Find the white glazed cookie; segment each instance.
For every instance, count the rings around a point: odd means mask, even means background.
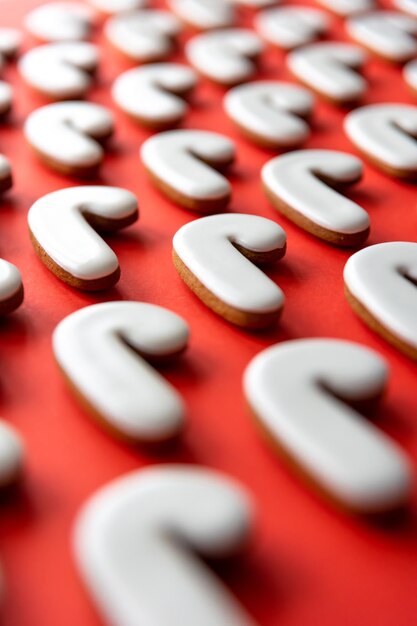
[[[31,238],[35,251],[43,263],[59,278],[68,284],[77,288],[87,290],[97,290],[109,288],[119,280],[120,270],[117,256],[95,230],[108,232],[119,230],[135,222],[139,216],[136,197],[128,191],[115,187],[93,186],[82,186],[63,189],[48,194],[37,200],[28,211],[28,222]]]
[[[247,29],[234,28],[205,33],[195,36],[186,44],[185,51],[188,61],[204,76],[217,83],[224,85],[234,85],[248,80],[256,73],[256,61],[264,49],[262,41],[256,33]]]
[[[4,155],[0,154],[0,195],[11,188],[13,183],[11,166],[9,161]]]
[[[38,40],[45,42],[54,42],[63,41],[84,40],[90,37],[94,23],[94,12],[87,6],[79,2],[50,2],[41,5],[35,8],[26,15],[24,19],[24,25],[27,31]]]
[[[100,423],[118,437],[134,442],[152,443],[171,439],[180,433],[184,424],[184,408],[182,399],[176,391],[148,362],[164,361],[181,353],[187,346],[189,331],[183,319],[167,309],[148,303],[121,301],[101,303],[83,308],[65,318],[56,328],[53,335],[53,346],[54,354],[60,368],[75,394]]]
[[[147,63],[165,59],[174,52],[175,41],[181,30],[181,23],[174,15],[166,11],[150,10],[139,10],[134,12],[122,13],[108,19],[105,26],[105,35],[114,48],[136,63]]]
[[[227,0],[235,4],[253,9],[260,9],[271,6],[275,5],[280,4],[282,0]]]
[[[254,622],[226,588],[214,575],[200,557],[210,560],[232,556],[243,549],[251,530],[253,515],[252,503],[245,490],[233,480],[216,471],[183,465],[165,465],[135,471],[114,481],[97,492],[85,505],[78,517],[75,530],[75,554],[80,572],[105,622],[117,626],[149,625],[154,626],[255,626]],[[175,580],[175,594],[171,587]]]
[[[321,5],[342,17],[346,17],[368,11],[375,7],[375,0],[317,0]]]
[[[393,0],[393,6],[397,9],[412,16],[413,17],[417,17],[417,0]]]
[[[311,116],[314,105],[314,99],[310,92],[303,88],[289,83],[274,81],[257,81],[235,87],[228,91],[224,99],[224,107],[227,114],[243,133],[255,143],[263,147],[278,149],[298,146],[307,140],[310,134],[310,128],[305,119]]]
[[[22,475],[23,469],[25,452],[23,444],[20,437],[15,430],[9,424],[0,419],[0,489],[4,489],[16,484],[20,479]]]
[[[13,90],[11,86],[7,82],[0,80],[0,120],[7,116],[10,111],[12,107],[13,99]]]
[[[389,11],[376,11],[348,19],[346,27],[348,34],[358,43],[378,56],[388,61],[403,63],[417,56],[417,21],[411,17],[397,12]]]
[[[351,511],[368,514],[394,509],[404,504],[410,495],[412,476],[408,459],[399,447],[369,421],[359,415],[353,406],[378,400],[386,387],[388,371],[385,361],[376,353],[357,344],[333,339],[307,339],[284,342],[266,349],[253,359],[246,370],[244,377],[245,395],[256,418],[277,449],[281,458],[288,459],[292,468],[296,468],[309,485],[313,484],[332,501]]]
[[[95,9],[106,15],[112,15],[144,8],[148,7],[148,0],[88,0],[89,4]]]
[[[326,13],[320,10],[302,6],[288,6],[268,9],[260,12],[255,18],[254,25],[257,31],[263,39],[275,46],[284,50],[290,50],[303,45],[309,44],[323,36],[328,30],[330,25],[330,21]]]
[[[180,276],[191,290],[210,308],[225,319],[237,325],[249,328],[262,328],[276,323],[284,305],[284,295],[281,289],[254,264],[274,261],[283,257],[286,250],[286,235],[282,228],[273,221],[256,215],[234,214],[221,214],[202,218],[189,223],[178,230],[173,239],[173,262]]]
[[[22,304],[24,296],[24,290],[21,275],[16,266],[3,259],[0,259],[0,315],[6,315],[14,311]]]
[[[9,58],[10,59],[16,55],[21,43],[21,33],[17,29],[2,27],[0,27],[0,75]],[[12,106],[13,96],[13,88],[7,83],[0,80],[0,118],[8,114]]]
[[[168,0],[168,6],[182,21],[191,26],[200,30],[208,30],[228,27],[233,25],[236,18],[234,8],[229,0]]]
[[[361,244],[369,235],[370,225],[368,213],[358,205],[333,189],[339,186],[345,187],[361,180],[363,168],[361,160],[347,153],[330,150],[300,150],[273,158],[262,168],[262,179],[265,192],[273,205],[288,218],[312,234],[328,242],[341,246],[353,246]]]
[[[235,147],[232,141],[223,135],[207,131],[197,130],[173,130],[160,133],[148,139],[142,146],[140,154],[142,162],[155,185],[166,195],[177,204],[199,212],[211,212],[221,210],[229,203],[231,196],[231,186],[227,179],[215,169],[224,169],[234,161],[235,155]]]
[[[165,129],[177,125],[185,116],[188,110],[188,106],[185,99],[193,90],[197,83],[197,75],[193,69],[181,64],[167,63],[159,63],[131,69],[123,73],[117,78],[112,87],[112,96],[117,105],[134,120],[147,127],[154,129]]]
[[[24,133],[28,142],[40,158],[50,167],[62,173],[80,176],[88,176],[95,175],[103,159],[104,153],[99,141],[103,141],[112,135],[114,126],[113,118],[109,110],[99,105],[88,102],[71,101],[50,104],[37,109],[28,116],[24,128]]]
[[[417,243],[407,242],[388,242],[368,247],[351,256],[346,264],[344,272],[345,291],[349,303],[362,320],[375,331],[412,359],[417,360]]]
[[[93,74],[97,69],[99,61],[99,53],[96,46],[90,43],[78,42],[61,42],[35,47],[22,56],[18,64],[20,74],[27,84],[41,94],[52,100],[61,100],[82,98],[91,86],[93,79]]]
[[[287,57],[287,65],[292,74],[307,86],[326,99],[335,104],[348,104],[356,102],[364,96],[367,86],[365,79],[359,73],[366,60],[366,54],[359,46],[337,42],[314,43],[289,53]]]
[[[415,59],[408,62],[405,66],[403,70],[403,77],[405,81],[409,88],[413,91],[416,96],[417,94],[417,60]]]
[[[396,177],[410,179],[415,179],[417,175],[417,107],[403,104],[385,104],[366,105],[345,116],[344,125],[345,131],[350,139],[358,149],[363,154],[375,165],[384,172]]]

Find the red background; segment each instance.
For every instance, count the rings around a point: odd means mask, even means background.
[[[288,234],[288,254],[270,274],[284,290],[288,301],[281,321],[274,331],[254,334],[231,326],[205,308],[181,282],[171,263],[171,240],[175,231],[195,215],[172,204],[150,186],[138,156],[139,147],[148,134],[115,109],[108,93],[113,79],[127,66],[99,35],[103,58],[98,83],[88,98],[114,108],[117,131],[97,182],[124,187],[138,195],[141,213],[139,223],[108,240],[118,255],[123,274],[118,286],[107,293],[93,294],[79,293],[60,282],[37,260],[28,237],[26,215],[31,204],[45,193],[79,182],[51,172],[35,159],[22,137],[21,126],[28,112],[44,103],[24,86],[12,64],[3,73],[16,89],[16,103],[11,119],[0,128],[0,150],[12,160],[16,185],[0,204],[0,255],[17,264],[22,273],[26,292],[24,306],[0,326],[0,413],[23,435],[27,448],[26,476],[20,493],[0,504],[0,556],[7,585],[1,620],[4,626],[97,626],[101,621],[78,577],[72,557],[71,540],[74,519],[82,503],[99,487],[131,470],[157,463],[182,462],[217,468],[239,479],[252,493],[259,511],[251,545],[237,568],[227,567],[220,573],[261,626],[344,625],[408,626],[417,622],[417,528],[415,496],[404,519],[391,526],[377,525],[337,512],[316,497],[286,469],[259,434],[245,406],[241,385],[242,372],[253,356],[274,342],[301,337],[326,336],[350,339],[376,349],[390,363],[391,377],[388,392],[377,418],[381,427],[397,440],[417,463],[417,406],[415,365],[367,329],[353,314],[343,296],[342,269],[350,253],[311,238],[273,210],[261,191],[259,169],[274,153],[256,148],[240,137],[222,111],[222,90],[201,80],[184,127],[219,130],[237,141],[238,159],[231,175],[234,193],[230,211],[253,213],[278,220]],[[58,322],[72,311],[92,303],[115,299],[143,300],[163,305],[184,316],[191,328],[190,347],[177,368],[164,371],[168,379],[181,391],[188,409],[188,426],[181,444],[155,453],[116,442],[96,425],[72,397],[58,371],[51,352],[51,333]],[[350,195],[368,210],[373,224],[369,244],[392,240],[416,241],[417,209],[415,186],[390,179],[366,165],[364,179]],[[399,69],[373,59],[365,66],[370,88],[365,102],[415,102],[403,83]],[[319,102],[315,111],[312,136],[306,147],[332,148],[355,152],[342,131],[343,111]],[[282,53],[271,49],[263,57],[260,77],[290,80]],[[0,3],[1,24],[18,26],[28,8],[40,2],[15,0]],[[331,38],[344,38],[342,21],[334,19]],[[250,24],[250,12],[240,22]]]

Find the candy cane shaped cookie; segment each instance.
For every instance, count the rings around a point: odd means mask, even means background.
[[[348,20],[346,28],[349,35],[357,42],[378,56],[389,61],[402,63],[411,59],[417,55],[417,20],[403,14],[391,11],[376,11],[367,14],[354,17]]]
[[[64,174],[80,176],[91,176],[96,175],[104,155],[103,149],[99,142],[108,139],[114,131],[113,118],[109,110],[99,105],[88,102],[71,101],[50,104],[37,109],[29,115],[25,123],[24,132],[27,141],[42,161],[50,167]]]
[[[286,235],[282,228],[274,222],[260,216],[239,214],[222,214],[202,218],[189,223],[178,230],[173,239],[173,260],[180,277],[205,305],[230,322],[242,327],[253,328],[262,328],[270,326],[276,322],[284,305],[284,295],[280,288],[254,264],[275,261],[283,257],[286,250]]]
[[[94,24],[94,12],[87,6],[79,2],[49,2],[36,7],[25,16],[24,23],[26,30],[37,39],[44,42],[52,42],[65,41],[84,40],[89,38]]]
[[[268,348],[255,357],[246,370],[244,377],[245,395],[256,418],[284,459],[323,494],[332,501],[351,511],[368,514],[397,508],[405,503],[411,491],[411,469],[407,458],[400,448],[377,428],[359,415],[355,407],[377,400],[385,390],[388,375],[387,364],[378,354],[357,344],[333,339],[308,339],[285,342]]]
[[[255,17],[254,26],[263,39],[275,46],[284,50],[291,50],[297,47],[311,43],[325,34],[328,30],[330,25],[330,21],[327,15],[321,10],[305,7],[292,6],[290,7],[274,8],[262,11]]]
[[[0,27],[0,73],[1,73],[8,60],[15,56],[21,44],[21,33],[17,30],[12,28]],[[1,80],[0,81],[0,119],[7,115],[12,107],[13,95],[12,87],[7,83]]]
[[[336,42],[324,42],[320,43],[314,43],[289,53],[287,57],[287,63],[292,74],[307,86],[327,100],[335,104],[350,104],[356,102],[362,98],[367,88],[367,84],[364,78],[358,73],[366,61],[366,54],[359,46]]]
[[[346,17],[367,11],[371,10],[375,5],[374,0],[317,0],[321,5],[330,10],[334,13],[342,17]]]
[[[118,77],[112,86],[112,95],[114,100],[120,108],[136,121],[146,127],[154,129],[165,129],[176,125],[181,122],[189,109],[185,99],[193,90],[197,82],[197,75],[192,69],[184,65],[171,63],[159,63],[132,69],[125,72]]]
[[[304,120],[312,114],[314,99],[308,90],[293,84],[275,81],[259,81],[238,86],[229,90],[224,99],[224,107],[228,115],[245,135],[255,143],[263,147],[276,149],[296,147],[306,141],[310,133],[309,124]]]
[[[392,176],[400,178],[413,179],[417,178],[417,107],[403,104],[376,104],[362,107],[350,113],[345,117],[344,124],[345,131],[352,142],[364,156],[382,171]]]
[[[262,180],[266,194],[276,209],[305,230],[326,241],[341,246],[353,246],[361,244],[368,236],[370,228],[368,213],[357,204],[340,194],[332,188],[354,184],[362,178],[363,166],[361,160],[347,153],[329,150],[301,150],[277,157],[269,161],[262,169]]]
[[[389,242],[371,246],[354,254],[347,262],[344,271],[345,293],[349,303],[357,315],[372,329],[412,359],[417,360],[417,243],[407,242]]]
[[[148,0],[88,0],[89,4],[95,9],[106,15],[112,15],[126,12],[144,8],[148,7]]]
[[[191,26],[200,30],[208,30],[232,26],[235,21],[235,12],[233,6],[229,0],[168,0],[168,6],[182,21]]]
[[[97,47],[92,44],[84,42],[59,42],[36,47],[27,52],[20,60],[18,65],[21,76],[29,86],[41,94],[53,100],[64,100],[74,98],[82,98],[91,86],[93,78],[93,74],[96,70],[99,62],[99,55]]]
[[[53,335],[53,346],[54,354],[60,368],[75,394],[94,417],[115,435],[128,441],[150,443],[171,439],[180,433],[184,424],[184,408],[182,400],[178,393],[148,362],[165,361],[180,354],[187,346],[189,332],[184,320],[167,309],[148,303],[123,301],[102,303],[86,307],[66,317],[56,328]]]
[[[257,59],[264,48],[262,41],[258,35],[251,30],[234,28],[200,34],[191,39],[187,44],[185,50],[188,61],[204,76],[217,83],[224,85],[234,85],[249,80],[255,73]]]
[[[417,1],[415,0],[393,0],[393,6],[397,9],[404,12],[413,17],[417,17]]]
[[[153,626],[255,626],[254,622],[197,555],[212,559],[233,555],[243,548],[251,529],[253,516],[251,500],[244,489],[230,478],[211,470],[179,465],[167,465],[138,470],[116,480],[103,488],[90,499],[79,514],[75,530],[75,554],[80,572],[105,622],[117,626],[148,625]]]
[[[0,316],[6,315],[14,311],[23,303],[24,293],[23,285],[20,273],[16,266],[3,259],[0,259]]]
[[[224,136],[213,132],[196,130],[175,130],[161,133],[147,140],[141,148],[141,159],[148,173],[155,184],[161,191],[177,204],[199,212],[211,212],[221,210],[229,203],[231,195],[231,186],[227,179],[213,168],[224,168],[230,165],[235,157],[235,148],[233,142]]]
[[[134,223],[138,217],[137,201],[135,196],[126,190],[114,187],[94,186],[82,186],[62,189],[43,196],[33,204],[28,213],[28,222],[31,238],[35,251],[43,263],[60,279],[71,286],[85,290],[99,290],[111,287],[119,280],[120,270],[117,257],[96,231],[115,231]]]
[[[114,48],[134,62],[145,63],[162,60],[166,58],[173,52],[176,38],[181,30],[181,24],[177,17],[166,11],[150,10],[139,10],[134,12],[122,13],[110,18],[105,25],[105,35]]]

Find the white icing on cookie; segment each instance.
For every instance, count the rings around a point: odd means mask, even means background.
[[[286,235],[282,228],[271,220],[256,215],[234,214],[220,214],[206,217],[190,222],[178,230],[173,239],[174,251],[183,263],[205,288],[209,290],[216,298],[234,309],[254,314],[277,313],[283,308],[285,298],[281,289],[252,262],[244,256],[244,251],[260,254],[278,250],[285,251]]]
[[[278,4],[282,1],[280,0],[227,0],[235,4],[251,8],[258,9]]]
[[[21,32],[17,29],[5,27],[0,27],[0,68],[7,58],[14,57],[17,53],[19,49],[21,44],[22,38]]]
[[[116,187],[94,186],[82,186],[63,189],[47,194],[36,201],[28,211],[28,224],[32,235],[50,259],[67,273],[83,281],[96,281],[112,274],[118,270],[119,266],[117,256],[94,229],[111,231],[120,228],[119,224],[125,220],[131,222],[137,219],[138,210],[136,197],[129,191]]]
[[[417,92],[417,60],[413,60],[408,62],[405,66],[403,70],[403,77],[406,83],[413,91]]]
[[[79,170],[93,168],[99,165],[103,158],[103,149],[96,140],[108,137],[113,132],[113,119],[111,113],[105,108],[97,104],[73,101],[74,102],[61,102],[47,105],[36,110],[29,115],[25,123],[24,130],[25,137],[29,143],[49,165],[58,169]]]
[[[226,85],[231,85],[246,81],[252,77],[256,70],[255,60],[262,53],[264,46],[259,36],[251,30],[234,28],[204,33],[194,37],[186,44],[185,51],[188,61],[205,76],[214,81]]]
[[[321,5],[329,9],[338,15],[345,17],[356,14],[364,12],[374,8],[375,4],[374,0],[317,0]]]
[[[228,164],[235,158],[235,148],[233,142],[225,136],[213,132],[197,130],[176,130],[160,133],[150,138],[143,144],[140,152],[142,161],[148,171],[180,196],[199,202],[208,200],[212,201],[227,202],[231,194],[231,186],[227,179],[213,168]]]
[[[350,184],[358,181],[362,175],[363,167],[361,160],[349,154],[331,150],[301,150],[276,157],[269,161],[262,169],[262,180],[269,194],[278,197],[283,203],[314,224],[336,234],[357,234],[368,230],[370,225],[368,213],[357,204],[331,188],[328,184]]]
[[[411,17],[392,11],[376,11],[367,14],[354,17],[348,20],[346,26],[348,34],[357,42],[378,55],[390,61],[399,62],[404,62],[416,56],[417,54],[417,21]]]
[[[24,447],[20,437],[14,429],[4,421],[0,419],[0,488],[5,488],[16,482],[20,479],[22,473],[24,460]]]
[[[50,42],[80,40],[88,39],[91,33],[94,21],[94,12],[88,7],[81,3],[75,2],[50,2],[36,7],[25,16],[24,23],[26,30],[32,35],[38,39],[45,42]]]
[[[275,81],[258,81],[235,87],[228,92],[224,99],[224,107],[228,115],[241,129],[258,143],[271,147],[293,147],[299,145],[307,139],[310,133],[309,125],[302,118],[307,117],[312,113],[314,102],[313,96],[305,89],[293,84]]]
[[[14,298],[21,292],[23,288],[21,274],[16,266],[3,259],[0,259],[0,312],[2,308],[2,305],[7,304],[10,300]],[[21,301],[19,301],[16,305],[17,306],[21,305]],[[14,310],[14,306],[12,310]]]
[[[353,298],[384,328],[407,345],[417,354],[417,243],[407,242],[389,242],[371,246],[359,251],[348,259],[344,271],[344,278],[345,284]]]
[[[189,334],[187,326],[183,319],[167,309],[149,303],[123,301],[102,303],[86,307],[66,317],[56,328],[53,335],[53,348],[56,360],[67,378],[93,412],[113,431],[130,440],[149,442],[166,440],[175,436],[182,430],[184,422],[184,407],[181,397],[165,379],[151,367],[145,359],[162,359],[179,353],[186,348]]]
[[[215,471],[182,465],[167,465],[138,470],[114,481],[95,494],[86,504],[78,517],[75,532],[75,554],[80,571],[105,621],[116,626],[132,626],[140,624],[152,626],[255,626],[253,621],[224,586],[194,553],[210,559],[233,555],[243,547],[252,526],[252,504],[246,492],[231,479]]]
[[[385,169],[389,169],[393,175],[404,176],[415,176],[417,172],[417,115],[417,107],[403,104],[376,104],[362,107],[350,113],[345,117],[344,124],[345,131],[353,143],[376,164]]]
[[[290,50],[299,46],[308,44],[319,38],[328,31],[330,25],[330,21],[328,17],[323,11],[309,7],[291,6],[290,7],[274,8],[260,12],[255,18],[254,24],[257,31],[263,39],[280,48],[286,50]]]
[[[360,99],[365,93],[367,86],[366,81],[358,72],[366,61],[366,54],[359,46],[336,42],[315,43],[289,53],[287,57],[287,63],[291,72],[305,84],[328,99],[337,103],[351,102]]]
[[[165,59],[174,51],[175,38],[180,34],[181,24],[177,17],[166,11],[148,10],[138,11],[123,13],[110,18],[105,25],[105,35],[115,48],[136,62],[150,62]]]
[[[393,6],[397,9],[402,11],[414,17],[417,17],[417,0],[393,0]]]
[[[10,162],[4,155],[0,154],[0,193],[4,192],[11,187],[12,181],[12,171],[11,167]]]
[[[105,14],[110,15],[131,11],[144,8],[148,6],[148,0],[88,0],[89,4],[98,10]]]
[[[203,30],[207,30],[232,26],[235,21],[235,12],[233,7],[228,0],[168,0],[168,6],[176,15],[186,23],[196,28]]]
[[[400,448],[370,422],[360,416],[349,404],[378,398],[385,388],[388,375],[386,363],[377,353],[354,343],[332,339],[307,339],[285,342],[268,348],[255,357],[249,365],[244,376],[244,387],[247,400],[258,418],[279,447],[323,490],[335,500],[349,509],[362,512],[370,512],[389,509],[401,505],[409,497],[411,485],[411,469],[407,458]]]
[[[27,52],[20,60],[18,66],[21,75],[26,83],[42,94],[54,100],[60,100],[84,97],[92,82],[92,73],[96,70],[99,60],[98,48],[92,44],[84,42],[63,42],[61,43],[54,43],[36,47]]]
[[[125,72],[118,77],[112,86],[112,95],[114,100],[122,110],[142,123],[151,127],[165,127],[179,123],[184,117],[188,110],[188,105],[180,95],[186,96],[195,86],[197,82],[197,75],[192,69],[184,65],[171,63],[159,63],[132,69]]]

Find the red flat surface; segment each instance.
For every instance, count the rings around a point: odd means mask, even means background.
[[[417,402],[415,365],[367,329],[353,314],[343,296],[342,270],[350,252],[333,248],[307,235],[273,210],[260,189],[259,168],[274,154],[254,147],[239,136],[221,109],[222,90],[201,81],[185,127],[219,130],[237,141],[238,159],[231,176],[235,193],[230,211],[258,214],[279,221],[288,234],[288,254],[270,274],[284,290],[288,301],[281,322],[275,331],[256,334],[237,329],[214,315],[195,298],[178,277],[171,262],[171,237],[193,215],[167,201],[149,184],[138,156],[139,147],[148,134],[115,110],[117,131],[98,182],[125,187],[138,195],[141,213],[139,223],[108,240],[118,255],[123,274],[120,283],[110,292],[92,295],[77,292],[57,280],[36,258],[27,234],[26,213],[31,204],[43,194],[78,182],[50,172],[32,155],[20,131],[26,114],[43,103],[25,88],[12,65],[4,73],[16,89],[16,104],[11,120],[0,128],[0,150],[12,160],[16,184],[0,205],[0,255],[17,264],[22,273],[26,291],[25,305],[0,327],[0,414],[22,434],[27,446],[28,458],[23,491],[0,506],[0,554],[6,585],[2,626],[97,626],[101,622],[78,577],[72,557],[71,540],[74,519],[81,505],[98,487],[130,470],[158,463],[183,462],[217,468],[239,479],[253,494],[259,513],[251,545],[236,569],[228,568],[221,574],[261,626],[348,625],[409,626],[417,622],[417,528],[415,496],[405,519],[387,528],[339,513],[315,497],[280,461],[258,433],[246,408],[241,388],[242,372],[252,357],[265,347],[287,339],[318,336],[346,338],[374,348],[390,362],[391,374],[389,389],[377,418],[380,426],[399,442],[417,464]],[[163,305],[182,315],[192,328],[190,347],[176,370],[166,370],[166,377],[181,391],[188,409],[188,428],[180,445],[158,453],[131,448],[112,439],[89,418],[67,389],[55,365],[51,350],[51,332],[62,318],[84,305],[112,299],[143,300]],[[364,179],[350,195],[371,213],[372,229],[369,244],[392,240],[416,241],[417,213],[416,187],[389,179],[366,165]],[[365,70],[371,86],[366,101],[413,102],[397,68],[372,60]],[[343,111],[318,103],[309,147],[335,148],[355,152],[342,131]],[[108,92],[113,79],[127,66],[101,38],[103,58],[98,85],[88,98],[114,108]],[[17,1],[0,3],[1,23],[17,26],[28,7],[40,2]],[[264,56],[261,77],[289,79],[281,53],[271,50]],[[335,20],[332,38],[342,37],[341,21]]]

